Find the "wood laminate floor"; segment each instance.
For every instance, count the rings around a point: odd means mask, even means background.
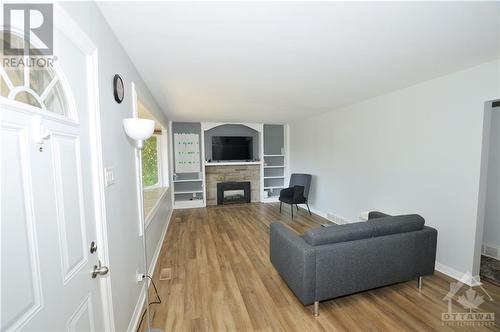
[[[152,326],[162,328],[167,332],[174,331],[483,331],[500,330],[500,288],[485,282],[482,287],[493,297],[491,302],[481,287],[475,287],[476,296],[483,296],[484,301],[475,312],[493,312],[496,316],[494,326],[444,326],[440,315],[448,310],[448,303],[442,300],[449,291],[452,279],[438,272],[434,276],[424,278],[424,287],[419,293],[415,280],[326,301],[320,303],[320,316],[316,318],[312,316],[312,306],[304,307],[294,296],[272,266],[268,258],[269,224],[274,221],[281,221],[299,234],[326,221],[315,214],[311,218],[303,208],[291,221],[289,208],[280,216],[278,204],[255,204],[215,207],[174,211],[160,255],[154,275],[163,303],[151,306]],[[159,280],[160,269],[171,268],[171,280]],[[469,312],[455,299],[452,302],[452,312]],[[464,294],[468,287],[464,286],[458,294]],[[149,295],[154,298],[152,287]]]

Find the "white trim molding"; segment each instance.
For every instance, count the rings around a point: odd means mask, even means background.
[[[436,270],[458,281],[462,282],[467,285],[472,287],[481,285],[480,279],[480,275],[472,276],[470,272],[462,272],[455,269],[449,266],[436,261],[435,266],[435,270]]]
[[[106,212],[105,195],[105,187],[104,168],[102,146],[100,115],[99,90],[98,65],[98,51],[96,47],[87,59],[88,90],[91,96],[89,104],[89,129],[90,133],[89,137],[93,152],[91,155],[92,175],[94,204],[94,213],[96,220],[96,242],[100,249],[98,252],[98,258],[106,264],[110,263],[109,253]],[[112,331],[115,330],[111,280],[112,276],[105,278],[99,278],[99,283],[101,290],[101,300],[103,311],[104,326],[106,330]]]

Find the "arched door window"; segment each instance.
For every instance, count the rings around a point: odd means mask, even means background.
[[[2,46],[0,72],[0,95],[5,98],[35,107],[39,108],[46,111],[70,118],[68,100],[67,96],[64,90],[61,78],[57,73],[55,69],[49,66],[40,67],[38,66],[25,66],[21,63],[17,62],[17,66],[4,66],[4,61],[7,57],[3,51],[3,34],[0,34],[0,48]],[[22,47],[23,43],[23,39],[18,35],[11,33],[11,40],[10,42],[13,47]],[[30,59],[25,57],[25,64]]]

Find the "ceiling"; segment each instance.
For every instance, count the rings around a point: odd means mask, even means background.
[[[99,7],[164,112],[171,120],[286,123],[382,94],[488,61],[499,57],[499,4],[492,2],[379,2],[167,2],[98,2]]]

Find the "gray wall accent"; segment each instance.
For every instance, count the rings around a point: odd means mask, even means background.
[[[428,224],[438,229],[437,265],[459,273],[471,272],[474,276],[478,274],[475,253],[483,126],[484,102],[498,98],[500,89],[498,75],[499,61],[492,61],[477,66],[312,117],[292,123],[290,127],[290,147],[291,171],[314,174],[309,203],[314,208],[325,213],[332,213],[355,220],[362,211],[376,210],[396,214],[418,213],[424,217]]]
[[[263,125],[264,149],[264,155],[276,155],[285,154],[281,151],[284,147],[284,125]]]
[[[255,130],[244,125],[238,124],[225,124],[213,128],[209,130],[205,131],[204,135],[205,145],[205,156],[206,160],[212,159],[212,136],[249,136],[253,137],[253,150],[254,160],[259,160],[259,132]]]

